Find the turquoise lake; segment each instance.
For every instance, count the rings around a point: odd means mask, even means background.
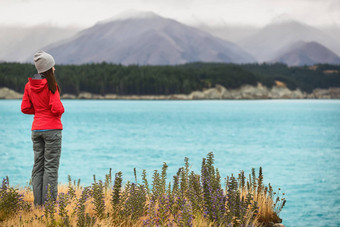
[[[262,166],[265,184],[271,183],[276,191],[279,187],[286,195],[287,203],[280,215],[285,226],[340,226],[340,100],[270,100],[248,101],[130,101],[63,100],[65,111],[62,120],[64,126],[62,152],[59,173],[59,181],[66,184],[68,174],[74,179],[80,178],[83,185],[91,185],[94,174],[102,180],[111,167],[113,172],[123,171],[123,180],[133,180],[133,168],[137,169],[138,176],[146,168],[150,181],[154,169],[161,169],[163,162],[168,163],[168,180],[172,180],[172,177],[183,164],[184,157],[188,157],[192,170],[199,173],[202,159],[211,151],[215,156],[215,165],[220,171],[222,178],[238,173],[243,169],[247,177],[253,167],[257,170]],[[0,100],[0,177],[9,176],[11,185],[27,186],[30,177],[33,163],[33,155],[31,138],[31,127],[33,116],[22,114],[20,110],[21,100]]]

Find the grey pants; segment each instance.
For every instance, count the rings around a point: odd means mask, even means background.
[[[34,155],[34,164],[32,172],[32,180],[34,199],[34,205],[41,205],[45,202],[47,195],[48,185],[50,185],[52,196],[55,200],[57,198],[58,190],[58,173],[59,163],[61,152],[62,130],[50,130],[46,131],[32,131],[32,136]]]

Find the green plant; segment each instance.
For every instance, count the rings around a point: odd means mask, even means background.
[[[70,204],[69,195],[70,194],[60,193],[58,196],[58,202],[57,200],[59,210],[59,214],[61,218],[62,226],[68,227],[69,225],[70,227],[70,219],[68,213],[68,211],[66,207]]]
[[[67,193],[70,199],[73,199],[75,196],[75,190],[73,186],[72,185],[72,180],[70,175],[68,175],[68,193]]]
[[[99,219],[103,219],[105,214],[105,207],[104,192],[104,188],[103,184],[101,180],[100,179],[98,183],[94,182],[92,185],[91,191],[90,192],[93,199],[92,203],[95,205],[94,210],[96,215]]]
[[[127,198],[124,202],[123,204],[123,208],[121,211],[121,215],[125,217],[129,217],[133,220],[136,220],[144,214],[145,208],[146,198],[146,194],[144,186],[132,183],[128,190],[128,194]]]
[[[151,194],[150,193],[150,191],[147,178],[146,170],[144,169],[143,168],[142,177],[143,183],[146,190],[147,195]]]
[[[49,226],[54,226],[58,225],[56,223],[55,215],[56,211],[56,202],[52,195],[51,188],[50,184],[48,184],[47,196],[44,205],[44,213],[46,220],[46,225]]]
[[[7,177],[3,179],[2,184],[0,190],[0,222],[8,218],[12,215],[18,213],[16,212],[22,211],[27,212],[31,210],[31,204],[23,200],[23,195],[18,193],[18,190],[9,186],[9,178]]]
[[[105,177],[105,181],[104,185],[105,189],[105,194],[110,187],[111,187],[112,183],[112,168],[109,169],[109,174],[106,174]]]
[[[161,196],[162,192],[162,185],[160,175],[158,171],[159,170],[154,170],[152,186],[152,195],[155,200],[159,200],[157,199]]]
[[[112,192],[111,204],[113,209],[115,210],[119,204],[121,199],[122,180],[122,172],[117,172],[115,176],[115,179]]]
[[[77,226],[81,227],[86,226],[89,224],[88,214],[86,214],[85,209],[85,204],[89,197],[89,195],[90,187],[85,187],[82,192],[82,193],[80,197],[77,201],[76,213],[77,215]]]

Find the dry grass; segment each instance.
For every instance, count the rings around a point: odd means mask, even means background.
[[[72,183],[69,177],[69,185],[58,185],[58,197],[55,211],[48,210],[49,205],[33,207],[33,192],[29,187],[18,191],[23,196],[23,200],[32,205],[30,212],[18,209],[13,213],[8,214],[4,220],[0,222],[0,226],[32,226],[36,227],[45,226],[118,226],[124,227],[143,226],[144,222],[151,223],[144,226],[248,226],[265,226],[269,223],[280,223],[279,213],[285,204],[284,193],[279,189],[277,195],[270,185],[264,187],[263,182],[262,167],[257,177],[254,169],[247,180],[242,170],[237,179],[233,176],[226,178],[226,188],[222,191],[218,169],[213,168],[213,155],[209,153],[207,160],[203,159],[201,175],[196,175],[192,172],[189,177],[189,168],[188,159],[186,159],[185,167],[180,169],[174,179],[172,186],[166,187],[166,163],[164,163],[161,176],[155,172],[152,183],[153,187],[150,193],[145,177],[142,184],[127,183],[124,187],[121,185],[122,179],[117,172],[112,186],[111,169],[104,183],[95,181],[91,187],[86,187],[89,191],[78,185]],[[66,195],[67,206],[66,210],[68,223],[61,214],[59,207],[63,200],[61,194]],[[80,203],[86,193],[85,211],[81,212]],[[4,182],[1,191],[2,195],[10,195],[5,191]],[[46,218],[46,214],[54,213],[54,218]],[[4,203],[0,203],[0,208],[6,206]],[[101,212],[98,207],[105,207]],[[73,190],[75,196],[72,198]],[[82,222],[78,220],[86,220]]]
[[[46,221],[44,217],[44,211],[42,207],[33,207],[33,200],[34,200],[32,191],[28,190],[19,190],[19,193],[24,195],[24,200],[31,203],[33,208],[31,212],[21,212],[12,217],[4,222],[0,223],[0,226],[14,226],[37,227],[46,227]],[[259,206],[259,212],[256,219],[254,221],[246,223],[245,226],[261,226],[261,223],[266,220],[277,220],[279,223],[279,218],[275,212],[273,208],[274,201],[267,195],[260,194],[254,198]],[[193,226],[216,226],[215,223],[211,222],[205,218],[201,214],[197,214],[193,222]],[[77,226],[76,216],[72,213],[76,207],[76,200],[72,200],[72,202],[67,206],[68,210],[68,214],[71,218],[70,224],[73,226]],[[137,222],[127,219],[126,222],[121,225],[122,227],[126,226],[133,227],[138,226],[142,226],[143,222],[147,217],[143,216]],[[110,203],[112,190],[108,190],[105,194],[106,213],[113,213]],[[103,220],[97,220],[95,226],[113,226],[111,222],[110,218],[107,218]],[[94,207],[90,200],[86,202],[86,213],[88,213],[92,216],[95,216]],[[58,185],[58,192],[66,194],[68,190],[68,186],[64,185]],[[76,194],[77,198],[79,198],[83,189],[81,187],[75,189]],[[247,190],[242,191],[242,196],[246,196],[248,192]],[[57,223],[62,223],[61,217],[57,217]],[[251,216],[253,214],[247,214]]]

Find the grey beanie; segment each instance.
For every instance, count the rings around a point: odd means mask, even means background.
[[[43,51],[38,51],[34,56],[34,60],[35,66],[38,72],[38,73],[42,73],[48,70],[54,66],[55,64],[54,58],[49,54]]]

